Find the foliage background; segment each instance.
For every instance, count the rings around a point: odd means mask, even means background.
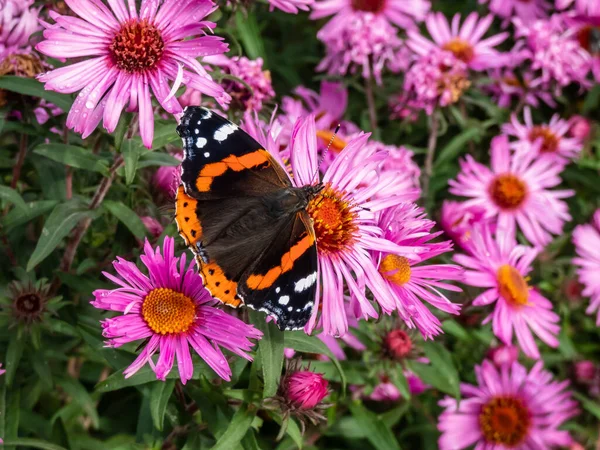
[[[166,383],[157,381],[148,366],[127,381],[120,372],[134,360],[135,346],[116,350],[103,347],[99,321],[104,315],[89,304],[93,289],[110,287],[101,274],[117,255],[130,259],[140,254],[140,239],[150,236],[138,216],[153,216],[169,223],[163,234],[176,235],[170,203],[158,201],[151,177],[157,166],[178,164],[166,151],[179,143],[173,119],[157,121],[153,150],[145,151],[139,138],[125,135],[131,115],[125,116],[112,136],[99,129],[86,141],[64,128],[65,114],[58,115],[41,127],[33,117],[32,108],[41,97],[68,111],[72,97],[44,91],[38,81],[1,77],[0,88],[21,94],[3,113],[13,108],[23,111],[23,120],[0,119],[0,252],[0,299],[4,305],[0,318],[0,354],[7,372],[0,380],[0,433],[7,447],[96,450],[139,449],[261,448],[396,449],[437,449],[437,402],[444,394],[458,395],[458,381],[474,382],[473,365],[479,363],[495,340],[489,326],[479,326],[482,310],[467,306],[472,297],[469,289],[453,299],[466,305],[462,317],[443,321],[445,334],[432,343],[416,340],[432,364],[411,363],[411,368],[433,387],[424,394],[390,404],[362,401],[347,386],[362,385],[368,392],[377,382],[377,373],[386,363],[379,358],[379,336],[394,325],[393,319],[361,324],[359,337],[369,348],[363,354],[347,349],[348,361],[318,360],[315,355],[331,353],[319,340],[296,331],[283,334],[264,323],[260,315],[249,318],[267,334],[257,347],[254,364],[232,357],[234,376],[230,383],[219,382],[209,368],[197,360],[194,380],[182,387],[174,370]],[[573,280],[571,232],[575,225],[587,222],[600,203],[600,135],[595,131],[580,160],[570,165],[563,174],[564,185],[578,193],[568,201],[573,220],[539,258],[532,280],[555,305],[562,319],[561,346],[555,350],[543,346],[544,364],[560,379],[573,378],[573,362],[584,360],[600,361],[600,332],[592,317],[584,315],[586,301],[565,289]],[[324,51],[315,35],[323,22],[309,20],[307,14],[288,15],[258,3],[248,13],[222,8],[213,18],[220,25],[214,32],[227,38],[233,54],[264,58],[279,99],[300,84],[317,90],[323,76],[313,72]],[[480,161],[488,161],[489,142],[512,112],[498,107],[476,89],[470,89],[461,108],[449,107],[444,113],[428,197],[421,201],[433,218],[437,218],[442,200],[449,197],[446,181],[457,174],[459,157],[469,151]],[[281,371],[284,346],[298,350],[316,371],[325,373],[333,389],[325,425],[311,428],[301,437],[297,423],[291,422],[282,441],[276,442],[281,416],[260,408],[261,399],[274,394]],[[375,93],[379,120],[377,130],[370,129],[362,78],[345,78],[351,94],[346,117],[386,143],[409,146],[422,164],[427,145],[428,123],[424,116],[412,124],[389,120],[387,99],[401,90],[401,80],[388,76]],[[42,323],[29,328],[14,325],[10,313],[8,284],[15,279],[39,280],[46,277],[56,298]],[[583,412],[565,425],[585,447],[598,448],[600,404],[585,386],[573,386]],[[576,113],[595,119],[600,111],[600,85],[583,95],[573,89],[561,99],[557,110],[564,118]],[[475,0],[433,1],[433,8],[449,15],[455,12],[486,11]],[[71,264],[64,257],[83,220],[91,221]],[[26,156],[18,184],[10,189],[17,153],[25,146]],[[103,203],[94,202],[94,193],[113,179]],[[539,120],[548,119],[554,111],[543,106],[533,113]],[[399,367],[391,365],[384,370],[401,379]],[[265,118],[275,105],[268,105]],[[50,132],[56,126],[62,134]],[[181,239],[177,250],[184,251]]]

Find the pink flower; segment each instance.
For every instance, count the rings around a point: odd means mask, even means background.
[[[577,29],[576,37],[581,47],[591,55],[591,69],[597,83],[600,82],[600,52],[596,43],[600,29],[600,3],[596,4],[598,8],[598,12],[596,16],[590,17],[574,17],[569,25]]]
[[[444,290],[458,292],[463,290],[444,281],[462,279],[462,269],[456,265],[442,264],[423,264],[426,260],[452,250],[450,241],[435,243],[428,242],[442,232],[430,233],[436,222],[426,219],[423,209],[413,204],[406,203],[395,208],[390,208],[382,213],[379,226],[384,232],[383,237],[398,246],[408,248],[413,247],[416,259],[410,260],[405,256],[401,256],[390,249],[381,251],[376,258],[379,263],[378,269],[383,278],[390,297],[395,299],[395,308],[409,328],[418,328],[426,340],[441,333],[441,321],[424,305],[424,301],[432,307],[451,314],[459,314],[460,306],[453,303],[440,291]]]
[[[383,377],[382,382],[375,386],[369,398],[370,400],[382,402],[396,402],[403,397],[397,387],[392,383],[391,383],[387,377]],[[420,378],[410,371],[403,371],[408,383],[409,390],[412,395],[418,395],[425,391],[426,386]]]
[[[373,14],[381,17],[401,28],[406,29],[417,29],[415,22],[421,22],[425,17],[431,6],[429,0],[317,0],[314,6],[311,14],[311,18],[316,19],[332,15],[336,15],[325,27],[336,28],[341,23],[348,21],[353,16],[357,14]]]
[[[107,278],[119,287],[112,290],[98,290],[94,291],[95,300],[91,302],[96,308],[123,313],[118,316],[106,319],[102,323],[104,337],[108,338],[106,346],[118,347],[131,342],[148,340],[139,356],[124,372],[126,378],[132,376],[148,362],[159,380],[165,380],[172,368],[176,357],[181,382],[185,384],[193,376],[193,364],[189,346],[223,379],[229,381],[232,373],[226,358],[219,347],[224,348],[241,357],[252,360],[245,352],[250,350],[253,345],[248,339],[259,339],[263,334],[251,326],[215,307],[218,302],[212,298],[204,288],[201,278],[194,269],[194,261],[187,265],[185,253],[180,258],[174,256],[174,239],[165,236],[162,253],[159,248],[154,249],[146,242],[141,260],[148,270],[148,276],[141,272],[134,263],[119,258],[113,263],[117,276],[104,273]],[[160,355],[155,363],[153,357],[158,350]]]
[[[402,41],[398,38],[396,29],[383,17],[369,13],[349,15],[344,21],[332,21],[325,27],[318,32],[317,37],[326,45],[326,56],[317,67],[317,71],[326,71],[331,75],[345,75],[359,72],[366,79],[373,77],[380,85],[382,72],[387,68],[397,69],[396,56],[403,46]]]
[[[521,124],[518,119],[516,113],[512,113],[510,123],[501,126],[503,133],[518,139],[510,145],[519,155],[530,154],[535,156],[546,155],[558,164],[562,165],[577,157],[582,148],[582,144],[580,140],[567,137],[570,127],[568,122],[560,118],[559,114],[554,114],[548,124],[535,125],[532,118],[531,110],[529,107],[525,107],[523,116],[525,123]]]
[[[575,372],[575,377],[578,383],[583,384],[591,384],[596,380],[598,369],[593,361],[587,360],[577,361],[574,366]]]
[[[153,217],[149,216],[141,216],[140,218],[142,222],[147,229],[154,238],[158,238],[162,233],[164,229],[163,225],[157,220]]]
[[[463,203],[449,200],[444,200],[442,205],[440,221],[440,225],[444,231],[454,242],[465,250],[468,249],[468,244],[471,238],[473,228],[480,223],[489,222],[489,219],[485,219],[485,209],[479,207],[467,206]]]
[[[312,409],[319,405],[328,394],[328,381],[324,379],[323,375],[307,370],[300,370],[290,375],[286,381],[287,385],[286,388],[287,397],[291,404],[300,409]]]
[[[520,73],[518,77],[514,68],[508,68],[492,69],[489,75],[493,80],[493,84],[483,86],[484,90],[491,93],[500,108],[509,108],[514,101],[520,101],[523,99],[526,105],[530,105],[536,107],[540,106],[540,101],[551,107],[556,107],[556,103],[553,98],[552,93],[548,91],[548,86],[544,86],[535,80],[536,76],[528,67],[521,66]]]
[[[593,16],[600,16],[600,3],[596,0],[556,0],[556,9],[565,9],[569,7],[574,4],[574,8],[577,13],[582,15]]]
[[[479,3],[489,3],[489,8],[491,12],[504,19],[510,19],[515,16],[519,17],[525,22],[531,21],[540,18],[546,17],[551,5],[545,0],[479,0]]]
[[[3,375],[6,371],[5,369],[1,369],[2,365],[2,363],[0,363],[0,375]]]
[[[30,8],[33,4],[33,0],[0,0],[0,63],[6,55],[28,49],[30,35],[39,30],[38,17],[39,9]]]
[[[553,374],[543,369],[543,362],[536,363],[530,371],[516,362],[498,369],[489,361],[485,361],[479,366],[475,366],[477,385],[461,384],[461,392],[463,396],[459,403],[455,398],[447,397],[438,403],[446,410],[439,417],[438,428],[442,434],[439,440],[440,450],[458,450],[473,447],[482,450],[537,449],[549,449],[568,445],[571,441],[569,432],[558,429],[561,424],[577,414],[577,405],[567,390],[568,381],[558,382],[553,380]]]
[[[487,353],[487,358],[493,362],[496,367],[500,367],[504,365],[508,365],[511,366],[514,362],[518,361],[519,352],[519,348],[511,345],[500,345],[495,347],[490,348]]]
[[[470,255],[454,255],[454,260],[466,268],[463,283],[470,286],[485,288],[484,292],[476,297],[472,304],[476,306],[487,306],[495,303],[493,311],[483,322],[485,324],[491,321],[494,334],[506,345],[511,345],[515,333],[519,345],[527,356],[536,359],[540,358],[539,350],[532,335],[532,331],[544,342],[552,347],[558,347],[559,316],[552,311],[552,303],[540,294],[537,289],[533,289],[528,285],[527,278],[532,269],[531,264],[538,254],[537,250],[528,246],[517,245],[513,235],[500,227],[494,238],[489,227],[484,225],[475,229],[470,242]]]
[[[482,40],[483,35],[487,32],[493,21],[493,16],[489,15],[480,19],[477,13],[473,12],[465,20],[460,27],[460,14],[454,16],[450,25],[443,13],[430,13],[425,21],[427,29],[434,42],[431,42],[414,30],[408,31],[408,37],[407,46],[420,56],[427,56],[439,49],[451,52],[457,58],[462,61],[471,69],[478,71],[500,66],[505,64],[505,60],[499,52],[494,48],[501,43],[508,37],[508,33],[500,33]]]
[[[298,10],[309,11],[310,7],[314,2],[314,0],[269,0],[270,6],[270,11],[272,11],[276,8],[281,10],[287,13],[293,14],[297,14]]]
[[[476,161],[469,154],[461,163],[461,170],[456,179],[449,181],[450,193],[470,198],[464,202],[465,207],[479,207],[485,210],[485,218],[493,219],[498,225],[498,229],[510,234],[515,232],[517,225],[526,237],[533,245],[542,247],[551,241],[553,235],[561,234],[565,222],[570,220],[567,204],[562,200],[575,194],[572,190],[550,190],[561,183],[559,175],[563,167],[547,156],[537,157],[530,153],[521,156],[511,155],[507,136],[498,136],[491,141],[491,169]]]
[[[417,110],[423,109],[430,116],[437,107],[444,107],[456,103],[471,84],[468,75],[467,64],[458,58],[451,52],[432,49],[431,53],[420,57],[414,62],[405,74],[403,93],[398,104],[406,108]]]
[[[180,178],[180,166],[161,166],[156,171],[152,179],[152,184],[170,199],[174,197],[178,187],[181,183]],[[183,156],[181,151],[171,152],[172,156],[180,160],[181,160]]]
[[[586,311],[587,314],[592,314],[597,311],[596,325],[600,326],[600,279],[599,275],[600,271],[600,208],[595,213],[591,224],[578,225],[573,232],[573,242],[576,249],[577,257],[573,259],[573,264],[578,267],[577,272],[580,282],[585,286],[582,295],[590,297],[590,304]]]
[[[79,17],[63,16],[51,10],[50,14],[56,24],[45,23],[44,40],[35,47],[38,51],[55,58],[89,58],[71,65],[53,70],[39,77],[47,89],[65,93],[80,92],[69,113],[66,124],[84,137],[88,137],[102,120],[107,131],[113,132],[126,103],[129,111],[138,111],[140,133],[145,146],[151,149],[154,130],[154,118],[151,90],[163,109],[172,114],[182,113],[182,107],[170,91],[168,81],[174,81],[173,91],[182,83],[216,99],[223,106],[231,99],[218,84],[214,82],[196,58],[225,52],[228,48],[219,37],[205,35],[217,25],[211,22],[200,20],[216,9],[211,0],[167,0],[160,4],[153,0],[142,0],[139,15],[133,2],[129,2],[127,7],[122,0],[109,1],[110,8],[95,0],[73,0],[68,3]]]
[[[255,60],[249,59],[243,56],[229,58],[223,55],[218,55],[205,58],[204,62],[220,67],[221,71],[225,74],[238,79],[242,81],[229,78],[224,78],[220,83],[225,91],[232,97],[232,101],[229,106],[242,110],[255,110],[258,112],[262,109],[263,103],[272,100],[275,95],[271,81],[270,72],[267,70],[263,70],[263,61],[261,57]]]
[[[51,117],[55,117],[63,114],[63,110],[55,105],[49,102],[44,99],[42,99],[37,107],[33,111],[37,121],[41,125],[47,122]]]
[[[592,126],[590,120],[580,115],[576,115],[571,117],[569,121],[569,130],[568,134],[569,136],[578,140],[584,142],[589,138],[592,130]]]

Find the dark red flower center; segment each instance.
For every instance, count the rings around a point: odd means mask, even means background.
[[[373,13],[377,13],[382,11],[385,6],[386,0],[351,0],[352,8],[356,11],[360,11]]]
[[[536,126],[531,129],[528,137],[530,142],[534,143],[540,138],[542,143],[540,150],[543,153],[553,153],[558,150],[559,142],[559,137],[549,128],[545,126]]]
[[[530,412],[520,399],[513,397],[505,396],[507,397],[496,397],[483,406],[479,417],[479,421],[483,435],[488,443],[492,443],[509,447],[517,447],[524,441],[527,436],[531,423]]]
[[[453,53],[456,58],[466,63],[468,63],[472,61],[475,55],[474,47],[467,41],[463,39],[457,37],[452,39],[443,45],[442,49]]]
[[[129,73],[135,73],[142,72],[153,69],[156,65],[160,61],[164,51],[164,41],[157,27],[146,20],[131,20],[124,23],[119,31],[114,37],[112,42],[109,47],[110,54],[115,65],[120,69]]]
[[[395,359],[402,359],[408,356],[412,349],[413,345],[412,341],[408,333],[402,330],[393,330],[386,335],[384,339],[384,344],[387,351],[390,356]]]
[[[503,209],[513,210],[519,207],[523,202],[527,194],[527,186],[521,179],[511,174],[501,174],[494,178],[489,187],[489,192],[492,199],[496,205]]]
[[[15,307],[18,313],[24,316],[32,316],[36,315],[41,312],[43,304],[42,300],[39,296],[34,293],[27,293],[18,297],[15,301]]]

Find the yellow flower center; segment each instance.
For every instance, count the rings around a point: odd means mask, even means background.
[[[464,62],[467,63],[471,62],[475,55],[474,50],[471,44],[467,41],[463,39],[457,37],[452,39],[443,45],[442,48],[453,53],[455,57]]]
[[[531,423],[530,412],[520,399],[512,397],[496,397],[483,406],[479,417],[479,421],[483,435],[488,443],[501,444],[511,448],[519,446],[526,439]]]
[[[402,286],[410,281],[411,274],[411,270],[409,262],[407,258],[393,254],[389,254],[384,257],[380,264],[379,271],[385,279],[400,286]]]
[[[528,137],[530,142],[535,143],[538,139],[542,139],[542,145],[540,149],[541,153],[553,153],[557,151],[559,143],[559,138],[552,130],[545,126],[535,126],[530,132]]]
[[[529,287],[526,280],[515,267],[505,264],[500,267],[497,272],[497,279],[499,292],[504,299],[515,306],[522,306],[527,304],[529,296]]]
[[[167,334],[176,334],[186,332],[193,323],[196,316],[196,308],[194,302],[188,297],[179,292],[166,288],[158,288],[149,292],[144,299],[142,307],[142,316],[150,328],[156,333],[164,335]]]
[[[449,91],[451,95],[450,104],[456,103],[461,97],[464,92],[470,87],[471,83],[463,74],[453,74],[451,75],[447,75],[438,81],[438,94],[440,95],[444,92]]]
[[[122,25],[121,29],[115,35],[112,42],[109,47],[110,54],[115,65],[120,69],[129,73],[138,73],[153,69],[161,59],[164,49],[164,42],[160,32],[155,26],[146,20],[132,19]]]
[[[385,6],[386,0],[351,0],[352,8],[356,11],[361,11],[366,12],[377,13],[383,10],[384,6]]]
[[[330,145],[330,149],[337,153],[338,153],[346,147],[347,143],[336,135],[335,137],[333,131],[323,130],[318,130],[316,133],[317,136],[322,142],[326,147]]]
[[[327,185],[317,196],[310,201],[307,210],[312,219],[317,241],[318,250],[323,253],[335,253],[347,249],[353,242],[358,228],[355,222],[357,215],[352,209],[352,205],[344,199],[344,194]]]
[[[489,187],[489,192],[494,202],[501,208],[510,210],[518,208],[525,199],[527,192],[527,186],[521,179],[511,174],[501,174],[494,178]]]

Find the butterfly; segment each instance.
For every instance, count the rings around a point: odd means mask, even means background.
[[[294,330],[303,328],[312,315],[317,289],[318,268],[316,238],[311,218],[306,209],[323,188],[322,184],[294,187],[285,169],[258,143],[236,125],[212,111],[202,107],[186,107],[177,130],[183,142],[184,156],[181,167],[181,184],[178,188],[175,203],[175,220],[180,234],[194,254],[205,286],[213,297],[232,307],[246,306],[273,316],[280,330]]]

